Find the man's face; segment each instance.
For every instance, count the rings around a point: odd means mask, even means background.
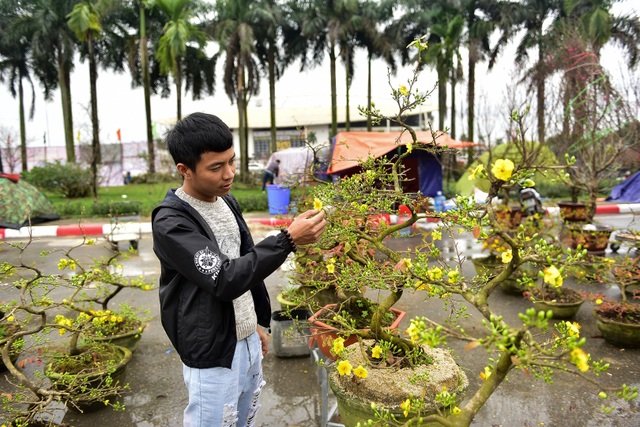
[[[180,172],[184,177],[183,188],[186,193],[198,199],[210,202],[214,201],[216,197],[224,196],[230,192],[236,169],[236,159],[233,147],[223,152],[207,152],[202,154],[200,160],[196,165],[196,170],[193,171],[180,162],[177,167]]]

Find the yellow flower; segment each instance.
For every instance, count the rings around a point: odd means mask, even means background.
[[[402,258],[402,262],[404,267],[407,269],[411,268],[412,264],[411,259],[409,258]]]
[[[340,376],[349,375],[351,374],[352,366],[349,361],[343,360],[338,363],[337,369],[340,375]]]
[[[378,345],[377,345],[371,349],[372,357],[378,359],[382,357],[382,350],[380,346]]]
[[[314,198],[313,208],[318,211],[322,210],[323,206],[323,204],[321,200],[317,198]]]
[[[403,403],[400,404],[400,407],[403,411],[404,416],[407,417],[411,408],[411,404],[410,399],[406,399]]]
[[[8,316],[6,320],[9,322],[13,322],[15,319],[16,318],[12,315]]]
[[[442,238],[442,234],[440,230],[433,230],[431,234],[432,238],[434,241],[443,239]]]
[[[461,413],[461,409],[459,407],[455,406],[452,410],[452,414],[456,415]]]
[[[581,327],[577,322],[573,322],[565,321],[565,323],[567,327],[567,332],[569,336],[578,338],[580,334],[580,331],[579,333]]]
[[[590,357],[580,348],[576,348],[571,351],[571,360],[570,358],[571,363],[575,364],[578,369],[582,372],[587,372],[589,369],[588,361]]]
[[[490,367],[489,366],[485,366],[484,370],[480,373],[480,377],[483,381],[484,380],[488,379],[491,375],[492,371]]]
[[[479,164],[476,168],[473,168],[469,170],[469,173],[468,180],[475,180],[477,176],[480,172],[484,171],[484,166],[483,164]]]
[[[561,275],[559,270],[554,266],[549,266],[543,270],[544,276],[544,282],[551,285],[555,287],[562,287],[563,279]]]
[[[443,274],[442,270],[438,267],[434,267],[434,268],[428,271],[428,275],[430,280],[439,280],[441,279]]]
[[[409,335],[412,342],[414,342],[418,341],[419,337],[419,330],[417,326],[412,322],[405,332]]]
[[[399,91],[403,96],[407,96],[409,92],[408,93],[408,88],[404,85],[400,84],[402,85],[399,85]]]
[[[62,336],[65,334],[66,330],[65,328],[60,328],[59,331],[59,335]]]
[[[330,263],[326,265],[327,271],[331,274],[333,274],[335,271],[335,265],[331,263]]]
[[[59,261],[57,268],[58,267],[59,270],[62,270],[66,268],[68,264],[68,260],[63,258]]]
[[[410,141],[408,144],[407,142],[406,148],[407,146],[407,151],[408,153],[412,153],[413,147],[413,145]]]
[[[597,304],[595,305],[599,305],[603,304],[603,300],[599,298],[597,299],[596,299],[595,303]]]
[[[498,159],[493,166],[491,170],[492,174],[498,179],[504,181],[508,181],[512,175],[515,164],[511,160],[507,159]]]
[[[449,284],[453,284],[457,282],[459,280],[460,272],[456,269],[454,270],[450,270],[447,275],[448,275],[448,282]]]
[[[344,338],[340,337],[337,338],[333,340],[332,348],[332,352],[337,355],[339,355],[344,349]]]
[[[501,257],[502,263],[507,264],[511,261],[513,257],[511,248],[509,250],[502,252]]]
[[[360,365],[356,368],[355,368],[353,372],[355,376],[364,379],[366,379],[368,375],[368,373],[366,369]]]

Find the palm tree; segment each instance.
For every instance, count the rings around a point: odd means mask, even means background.
[[[177,99],[177,120],[182,119],[182,88],[183,70],[182,63],[187,53],[188,43],[193,42],[197,43],[196,51],[202,52],[206,41],[206,35],[201,29],[191,22],[201,3],[190,0],[156,0],[156,4],[167,17],[168,21],[164,28],[164,34],[159,38],[156,54],[162,72],[167,75],[171,74],[174,80]]]
[[[504,18],[499,25],[501,36],[493,49],[490,61],[490,68],[494,63],[496,58],[501,49],[522,29],[523,34],[516,48],[516,55],[514,59],[516,64],[523,64],[527,62],[529,50],[536,49],[538,55],[535,63],[530,70],[526,72],[525,79],[529,79],[536,91],[537,103],[537,120],[538,138],[540,142],[544,144],[546,134],[545,125],[545,103],[546,95],[545,91],[546,79],[552,71],[545,59],[549,53],[553,38],[553,30],[545,30],[545,24],[550,20],[557,24],[563,15],[562,8],[562,0],[526,0],[519,3],[505,2],[498,5],[499,15]]]
[[[435,23],[430,27],[429,47],[426,51],[426,62],[435,65],[438,76],[439,129],[444,129],[444,120],[446,116],[447,99],[446,88],[446,81],[451,82],[451,94],[452,98],[451,107],[451,136],[455,138],[455,86],[458,79],[458,69],[455,64],[455,60],[461,61],[461,57],[459,53],[459,48],[461,44],[464,27],[464,18],[460,15],[455,15],[443,14],[441,22]]]
[[[391,73],[395,73],[396,69],[395,59],[393,55],[395,48],[394,41],[389,36],[387,31],[390,27],[390,21],[393,16],[393,12],[396,2],[392,0],[367,0],[361,4],[365,21],[363,25],[369,31],[360,31],[357,33],[358,45],[365,48],[367,52],[367,111],[370,112],[372,108],[372,63],[373,59],[378,58],[384,59]],[[367,131],[372,131],[372,119],[371,114],[367,114]]]
[[[274,0],[264,0],[259,2],[254,30],[256,31],[256,53],[261,64],[267,71],[269,83],[270,115],[271,151],[274,152],[277,150],[276,128],[275,83],[279,78],[283,71],[283,63],[281,60],[281,49],[279,45],[280,30],[284,22],[284,6]]]
[[[462,12],[466,19],[467,37],[468,60],[467,79],[468,89],[467,93],[468,115],[467,134],[469,142],[474,140],[475,118],[475,69],[478,62],[484,59],[486,54],[490,53],[489,37],[497,26],[498,22],[493,14],[496,8],[497,0],[462,0]],[[467,153],[467,159],[468,165],[472,164],[474,160],[474,151],[473,147],[469,147]]]
[[[18,96],[19,106],[20,132],[20,146],[22,171],[28,171],[24,95],[23,79],[31,85],[31,103],[29,116],[32,120],[35,109],[35,92],[33,82],[31,78],[29,57],[30,53],[30,35],[27,28],[20,21],[20,7],[17,3],[2,0],[0,4],[0,26],[6,30],[0,33],[0,82],[4,82],[6,77],[10,93],[14,98]]]
[[[75,151],[73,133],[73,122],[70,83],[70,76],[74,67],[73,58],[75,50],[75,42],[73,33],[67,24],[67,16],[72,10],[78,0],[30,0],[22,2],[25,8],[25,24],[32,33],[32,63],[35,74],[43,84],[45,99],[51,99],[55,85],[60,88],[64,126],[67,162],[75,162]]]
[[[238,128],[240,144],[241,175],[245,180],[248,175],[248,127],[247,106],[250,96],[255,95],[259,92],[260,79],[259,74],[259,68],[256,58],[256,39],[254,27],[259,21],[258,16],[263,16],[258,4],[249,0],[219,0],[216,5],[218,16],[212,28],[214,38],[220,45],[220,54],[224,53],[225,57],[224,76],[224,83],[225,91],[231,101],[236,103],[238,111]]]
[[[100,37],[102,32],[102,27],[100,21],[103,14],[108,12],[108,8],[112,6],[109,1],[100,1],[94,2],[89,0],[85,0],[75,5],[71,13],[67,15],[69,28],[73,30],[78,40],[85,43],[88,50],[88,55],[90,83],[90,97],[92,132],[92,146],[91,167],[93,182],[92,188],[93,196],[97,201],[97,165],[101,163],[101,154],[99,134],[99,125],[97,95],[97,63],[94,43],[96,39]]]

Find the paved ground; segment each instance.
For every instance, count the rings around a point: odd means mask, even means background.
[[[503,384],[489,400],[474,422],[473,426],[554,426],[563,427],[608,426],[631,427],[640,425],[640,407],[638,403],[624,404],[607,416],[600,411],[601,402],[597,395],[599,388],[569,375],[555,375],[553,384],[546,384],[521,372],[513,372],[508,383]],[[123,400],[128,409],[123,412],[102,411],[91,414],[66,413],[64,420],[78,427],[134,426],[139,427],[176,427],[181,425],[181,414],[186,402],[179,359],[165,335],[157,318],[158,301],[156,292],[136,293],[122,296],[122,300],[148,307],[156,316],[147,329],[127,371],[127,378],[131,385],[131,391]],[[271,353],[265,358],[264,367],[267,384],[261,399],[262,408],[257,421],[257,426],[278,426],[297,427],[321,425],[322,397],[316,374],[317,369],[308,357],[280,358]],[[585,303],[575,320],[582,324],[581,334],[589,338],[586,349],[595,359],[604,358],[613,365],[610,372],[602,377],[603,384],[610,386],[625,382],[630,385],[640,386],[640,350],[624,350],[609,345],[600,338],[589,306]],[[478,374],[487,363],[487,354],[482,350],[464,351],[465,342],[450,339],[449,344],[459,362],[469,377],[472,391],[480,384]],[[409,319],[417,315],[426,316],[436,321],[443,321],[447,312],[438,301],[423,301],[420,296],[405,295],[397,307],[409,312],[400,329],[406,328]],[[151,236],[146,234],[140,241],[140,253],[123,263],[131,275],[157,276],[158,264],[151,250]],[[508,321],[514,321],[519,313],[531,305],[527,300],[498,291],[491,297],[492,304],[499,307]],[[275,297],[287,283],[286,273],[280,270],[267,279],[267,285],[275,310],[279,308]],[[39,259],[38,254],[44,248],[58,247],[77,242],[77,238],[40,239],[41,246],[28,255],[34,261]],[[470,319],[461,320],[463,327],[471,334],[480,334],[478,316],[474,314]],[[459,243],[471,255],[479,250],[470,240],[461,239]],[[0,258],[8,261],[16,254],[10,248],[0,249]],[[416,237],[398,240],[391,243],[403,247],[416,243]],[[269,229],[265,227],[254,227],[254,234],[259,240]],[[110,248],[106,244],[104,248],[96,248],[97,253],[108,253]],[[463,270],[471,274],[472,264],[465,263]],[[0,391],[10,386],[1,378]],[[616,297],[617,289],[602,289]],[[568,281],[566,285],[578,289],[582,287]]]

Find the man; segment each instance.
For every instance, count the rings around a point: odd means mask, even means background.
[[[324,212],[308,211],[301,214],[276,236],[267,237],[255,246],[236,200],[230,193],[236,168],[232,134],[227,126],[216,116],[196,112],[178,122],[166,137],[166,144],[183,179],[182,187],[168,191],[163,202],[152,213],[154,251],[162,264],[159,285],[162,324],[183,363],[183,374],[190,401],[184,412],[184,427],[225,426],[253,426],[260,391],[263,385],[261,361],[268,349],[267,335],[261,328],[268,328],[271,316],[270,302],[263,280],[278,268],[297,246],[317,242],[325,227]]]
[[[279,173],[279,168],[280,160],[276,159],[275,161],[270,162],[265,169],[263,176],[262,191],[264,192],[267,184],[273,184],[275,177],[277,177]]]

